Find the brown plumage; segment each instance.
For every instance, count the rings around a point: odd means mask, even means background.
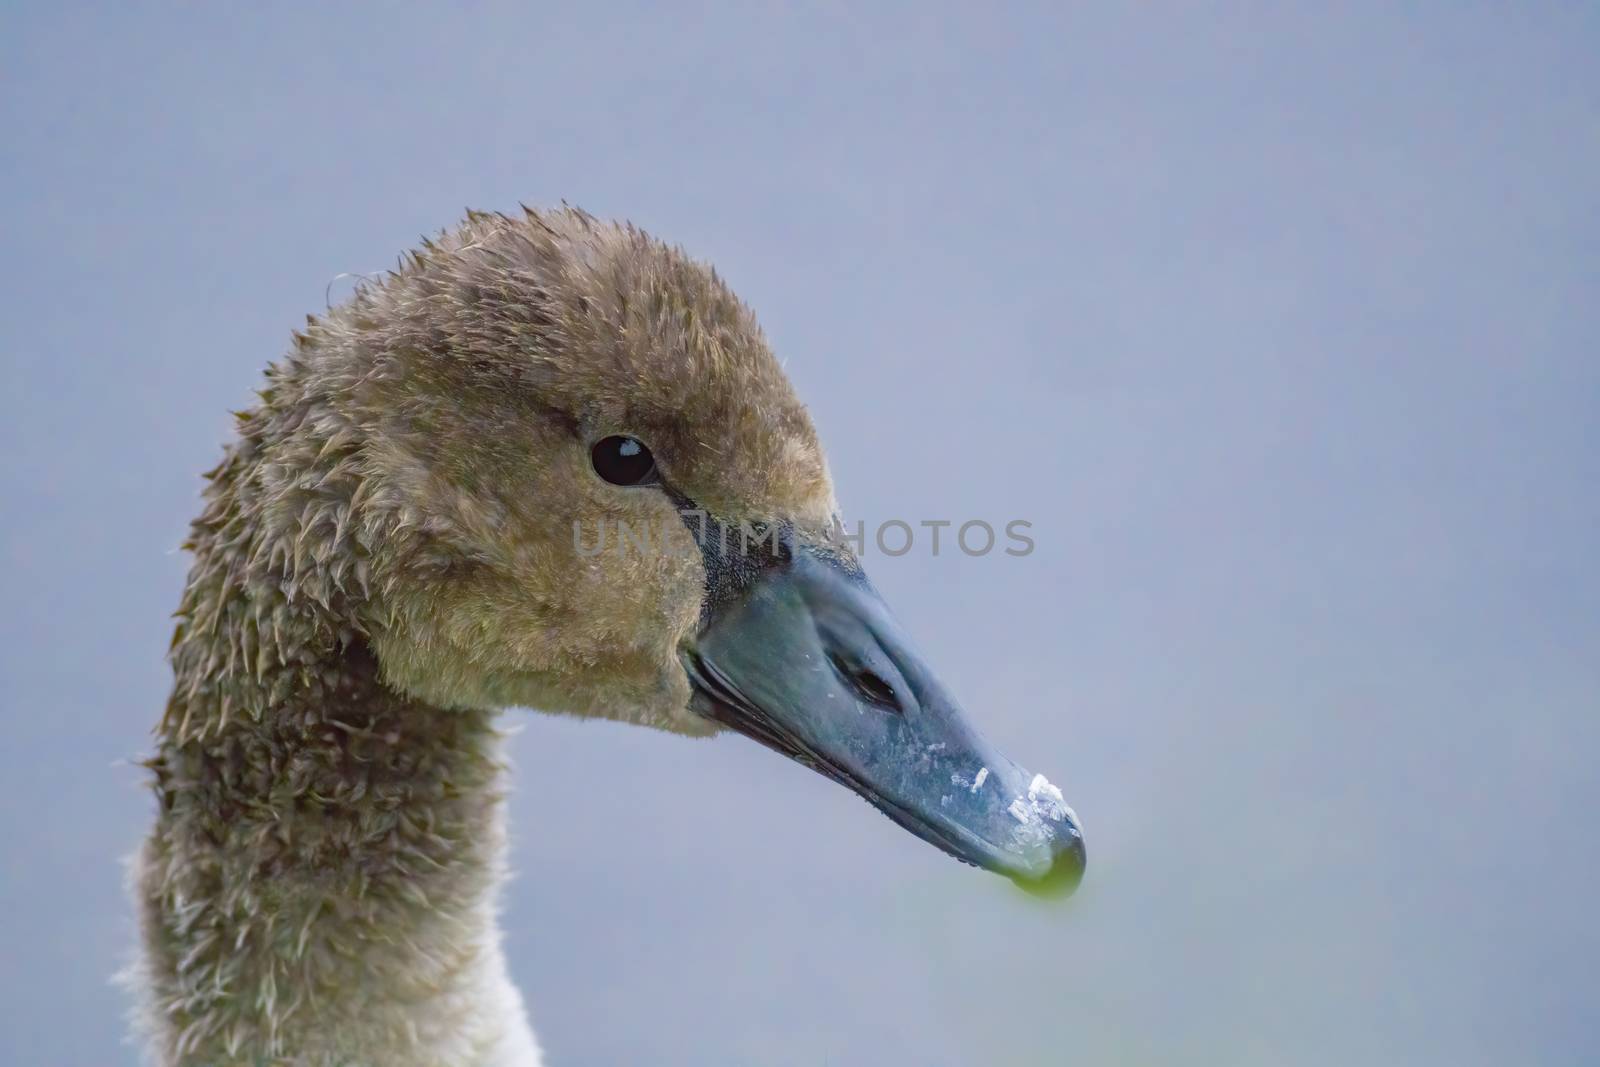
[[[504,855],[491,709],[512,705],[624,719],[695,735],[715,728],[686,709],[690,692],[675,650],[699,615],[704,569],[671,504],[660,494],[618,494],[590,471],[585,435],[602,430],[638,433],[703,508],[725,518],[824,525],[835,508],[818,438],[750,314],[711,270],[638,231],[569,209],[512,216],[475,213],[297,335],[209,479],[205,507],[186,546],[194,557],[173,640],[174,687],[152,760],[160,814],[134,872],[145,946],[136,974],[143,1026],[159,1063],[462,1064],[536,1062],[517,996],[506,980],[492,913]],[[610,555],[603,566],[579,554],[572,523],[592,531],[603,518],[679,538],[681,551]]]

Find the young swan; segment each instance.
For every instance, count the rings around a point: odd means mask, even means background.
[[[910,645],[833,529],[834,497],[818,438],[748,311],[711,271],[630,227],[567,210],[510,217],[477,213],[297,336],[215,470],[187,546],[194,556],[170,653],[176,680],[151,761],[159,814],[134,870],[144,949],[133,976],[153,1057],[159,1064],[327,1067],[529,1067],[540,1058],[502,954],[494,911],[505,851],[494,710],[510,705],[621,719],[692,735],[738,730],[858,791],[906,828],[954,855],[1036,887],[1072,888],[1084,867],[1081,834],[1057,789],[986,747]]]

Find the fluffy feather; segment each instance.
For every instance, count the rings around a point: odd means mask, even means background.
[[[588,443],[607,432],[638,434],[699,504],[723,519],[825,524],[836,508],[817,436],[750,314],[712,271],[635,229],[566,209],[517,217],[475,213],[297,335],[209,478],[205,506],[185,546],[194,556],[171,649],[174,685],[150,761],[159,815],[133,870],[144,948],[133,973],[141,1028],[159,1064],[380,1067],[537,1064],[538,1054],[502,955],[494,908],[506,858],[494,711],[509,705],[617,718],[698,736],[712,728],[687,710],[688,687],[675,650],[697,617],[704,575],[699,556],[663,494],[617,492],[589,471]],[[604,521],[651,527],[671,550],[585,558],[572,529]]]

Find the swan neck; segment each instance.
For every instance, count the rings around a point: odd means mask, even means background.
[[[495,918],[495,893],[504,869],[505,842],[497,735],[489,711],[443,709],[403,697],[386,686],[365,641],[318,606],[216,591],[215,568],[198,559],[173,649],[175,688],[150,763],[158,802],[157,824],[135,866],[145,948],[134,984],[141,990],[146,1033],[163,1064],[536,1064],[537,1057],[517,993],[508,981]],[[193,607],[214,595],[207,614]]]

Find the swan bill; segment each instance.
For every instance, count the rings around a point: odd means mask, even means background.
[[[964,862],[1004,875],[1032,893],[1070,895],[1082,878],[1086,859],[1082,831],[1075,814],[1045,776],[1030,773],[995,750],[971,726],[957,703],[911,646],[902,628],[851,556],[789,536],[772,557],[746,569],[739,581],[708,589],[707,608],[697,634],[680,651],[694,690],[693,710],[775,750],[860,794],[908,831]]]

